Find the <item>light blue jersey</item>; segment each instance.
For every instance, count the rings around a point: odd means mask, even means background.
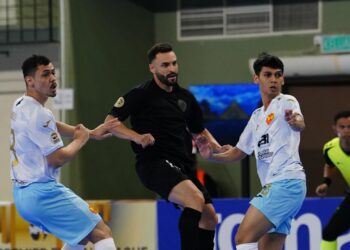
[[[245,153],[249,155],[254,152],[257,163],[257,169],[260,180],[262,186],[277,181],[285,179],[300,179],[305,180],[305,173],[300,159],[298,150],[300,141],[300,132],[295,130],[289,125],[285,119],[285,111],[289,110],[302,115],[298,102],[295,97],[288,95],[280,94],[273,99],[266,110],[262,107],[254,111],[236,146]]]
[[[62,140],[57,128],[55,119],[52,113],[41,104],[33,98],[29,96],[22,96],[16,100],[12,108],[11,123],[11,177],[14,183],[13,187],[14,199],[17,210],[24,219],[47,232],[51,233],[65,242],[73,246],[77,244],[87,236],[94,228],[101,219],[99,215],[90,210],[88,204],[69,189],[55,181],[59,173],[59,168],[49,165],[46,157],[63,146]]]

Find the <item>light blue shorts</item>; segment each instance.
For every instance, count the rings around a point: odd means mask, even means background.
[[[100,215],[90,210],[88,204],[69,189],[62,185],[54,181],[50,182],[42,183],[33,183],[25,187],[18,187],[14,185],[14,199],[17,211],[24,219],[45,231],[54,235],[71,246],[75,246],[87,236],[91,232],[101,219]]]
[[[293,219],[301,207],[303,202],[306,195],[306,184],[305,180],[295,179],[288,179],[275,182],[265,185],[260,193],[250,201],[250,204],[261,211],[265,216],[274,226],[269,232],[270,233],[277,232],[275,233],[289,234],[290,232],[292,219]]]

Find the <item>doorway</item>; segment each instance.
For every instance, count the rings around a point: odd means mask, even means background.
[[[314,78],[311,82],[300,79],[286,79],[286,86],[284,93],[292,95],[296,97],[300,104],[301,110],[305,118],[306,128],[301,134],[300,155],[302,161],[307,175],[307,187],[308,189],[307,196],[316,196],[315,191],[316,187],[322,182],[324,162],[322,151],[324,144],[328,141],[335,137],[332,127],[333,123],[333,118],[338,111],[350,110],[350,76],[337,79],[329,78],[327,81],[325,78],[318,80]],[[347,185],[339,173],[333,180],[327,196],[343,196]]]

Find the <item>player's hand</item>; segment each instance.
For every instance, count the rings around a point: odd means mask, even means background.
[[[233,149],[233,146],[229,144],[225,144],[227,145],[223,145],[221,148],[219,153],[224,153],[229,151]]]
[[[81,143],[84,144],[89,140],[89,131],[83,124],[79,124],[75,126],[73,139],[77,139],[81,140]]]
[[[138,136],[134,142],[142,146],[142,148],[146,148],[146,147],[154,144],[155,142],[155,140],[153,136],[149,133],[145,134],[142,134]]]
[[[111,132],[110,134],[108,130],[112,129],[121,124],[117,117],[104,122],[94,129],[92,130],[90,130],[90,138],[97,140],[102,140],[112,136]]]
[[[299,123],[301,119],[302,119],[300,115],[300,114],[294,112],[294,114],[292,110],[288,109],[289,110],[285,110],[285,119],[289,125],[293,126],[297,125],[298,121]]]
[[[328,189],[328,185],[325,183],[323,183],[319,185],[316,189],[316,191],[315,191],[318,196],[322,197],[326,196]]]
[[[195,142],[198,148],[201,155],[204,159],[208,159],[212,158],[213,154],[213,149],[209,142],[208,138],[204,136],[198,136],[195,140]]]

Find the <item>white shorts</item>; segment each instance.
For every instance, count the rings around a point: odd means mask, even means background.
[[[71,246],[75,246],[87,236],[95,227],[101,219],[100,215],[93,211],[86,202],[70,190],[61,184],[54,181],[43,183],[33,183],[24,187],[18,187],[14,185],[14,199],[17,211],[24,219],[45,231],[54,235]]]
[[[274,226],[268,233],[277,232],[275,233],[289,234],[290,232],[292,219],[293,219],[301,207],[306,195],[306,184],[305,180],[297,179],[288,179],[275,182],[265,185],[260,193],[250,201],[250,204],[261,211],[265,216]]]

